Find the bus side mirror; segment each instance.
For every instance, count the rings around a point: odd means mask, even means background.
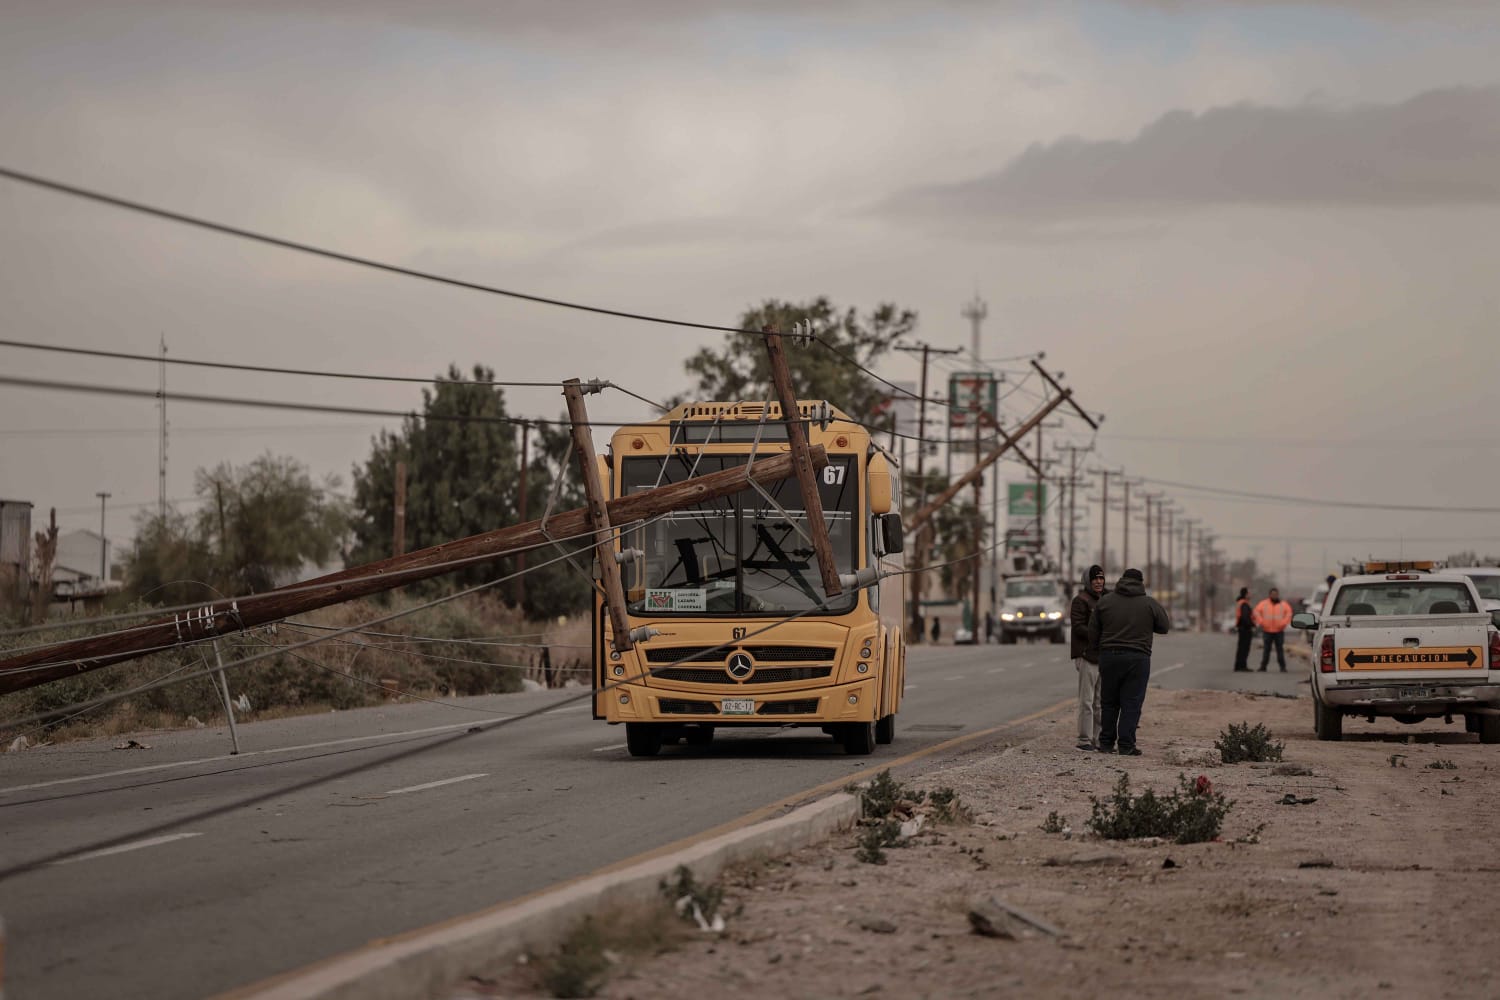
[[[1318,618],[1316,614],[1305,612],[1294,614],[1291,623],[1292,628],[1305,630],[1316,629],[1318,626]]]
[[[887,555],[901,553],[904,549],[903,527],[900,513],[888,513],[878,516],[877,521],[879,526],[881,555]]]

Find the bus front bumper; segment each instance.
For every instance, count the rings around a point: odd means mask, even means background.
[[[879,698],[876,678],[872,677],[843,685],[774,693],[736,689],[730,691],[674,690],[627,683],[598,695],[601,713],[607,722],[710,723],[716,726],[817,725],[875,720]]]

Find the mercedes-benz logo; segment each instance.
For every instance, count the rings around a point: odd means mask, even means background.
[[[754,663],[749,655],[741,651],[737,651],[727,660],[727,669],[732,678],[739,680],[743,680],[749,676],[754,668]]]

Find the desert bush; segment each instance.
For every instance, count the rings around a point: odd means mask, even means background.
[[[1282,761],[1284,743],[1275,740],[1263,724],[1257,723],[1253,728],[1247,723],[1231,724],[1221,732],[1215,746],[1219,751],[1224,764],[1233,764],[1247,761],[1255,762]]]
[[[927,801],[932,808],[931,815],[934,822],[948,824],[966,824],[973,821],[973,810],[959,798],[955,790],[950,787],[941,787],[926,794]]]
[[[1159,796],[1150,788],[1138,795],[1131,795],[1128,775],[1122,774],[1112,796],[1105,800],[1091,797],[1092,813],[1088,827],[1104,839],[1130,839],[1159,836],[1183,844],[1212,840],[1218,837],[1224,818],[1234,803],[1214,790],[1207,778],[1200,776],[1196,781],[1179,774],[1179,787],[1168,795]]]
[[[1067,821],[1065,817],[1061,817],[1056,811],[1051,811],[1044,820],[1040,826],[1041,832],[1052,834],[1060,834],[1067,826]]]

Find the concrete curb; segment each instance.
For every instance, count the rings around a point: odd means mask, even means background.
[[[711,880],[730,864],[758,855],[781,854],[824,839],[855,824],[860,808],[858,797],[839,792],[782,816],[699,843],[670,856],[648,860],[621,870],[591,877],[512,905],[503,906],[340,956],[305,970],[228,994],[240,1000],[403,1000],[438,995],[464,978],[524,950],[541,950],[556,942],[579,920],[603,907],[651,899],[680,864],[689,868],[698,881]]]

